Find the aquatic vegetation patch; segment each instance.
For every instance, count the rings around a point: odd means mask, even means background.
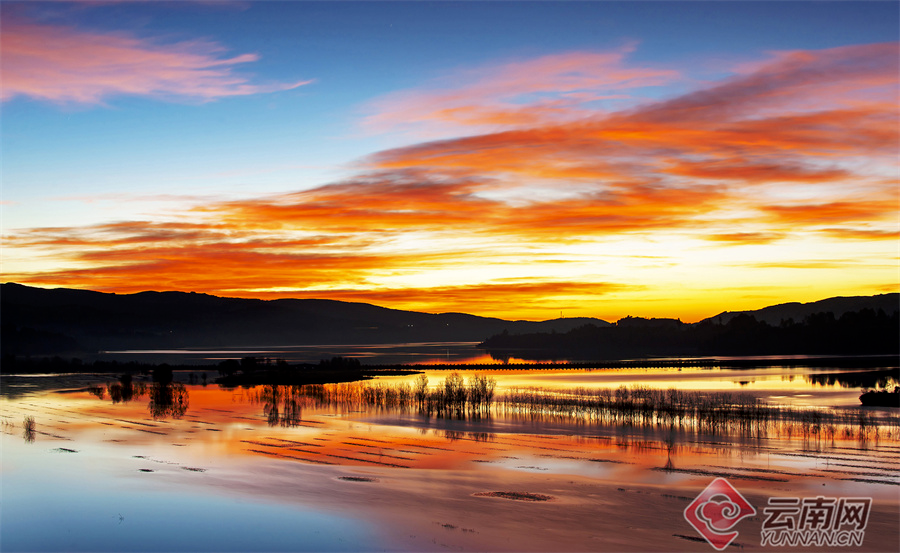
[[[528,492],[508,491],[493,491],[491,492],[479,492],[472,495],[478,497],[490,497],[529,502],[538,502],[549,501],[555,499],[553,496],[542,494]]]
[[[422,374],[417,377],[414,383],[387,384],[382,382],[346,383],[302,386],[301,394],[315,401],[319,405],[338,406],[346,410],[353,410],[363,406],[406,409],[416,408],[420,411],[430,414],[483,414],[489,411],[494,400],[496,382],[494,378],[477,374],[465,378],[457,372],[452,372],[439,385],[430,387],[427,376]]]
[[[23,424],[23,437],[27,443],[31,443],[35,441],[36,424],[35,420],[33,416],[28,415],[24,417]]]
[[[372,408],[418,411],[422,415],[474,419],[496,415],[534,420],[539,418],[564,419],[624,426],[661,426],[708,433],[749,435],[763,437],[773,435],[825,440],[854,439],[864,442],[900,436],[900,416],[892,413],[876,413],[861,409],[800,408],[767,403],[751,394],[660,389],[639,385],[595,389],[580,387],[562,389],[530,388],[512,388],[501,394],[494,393],[496,383],[493,378],[477,375],[465,379],[457,373],[452,373],[436,386],[430,386],[424,373],[413,383],[390,384],[381,382],[346,383],[272,388],[270,395],[291,398],[292,410],[298,413],[303,402],[312,407],[329,407],[350,413]],[[446,435],[467,439],[479,436],[448,431]],[[542,449],[557,450],[545,445]],[[485,433],[484,440],[493,437]]]

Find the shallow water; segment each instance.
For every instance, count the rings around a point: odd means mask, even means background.
[[[71,387],[58,377],[53,388],[79,388],[64,394],[36,386],[23,395],[2,398],[2,512],[0,518],[0,551],[183,551],[566,550],[705,550],[708,546],[680,536],[695,536],[680,512],[715,476],[726,476],[756,506],[774,495],[866,496],[876,499],[863,550],[896,550],[900,456],[897,428],[887,425],[868,441],[813,438],[780,432],[751,436],[713,434],[693,428],[674,429],[652,425],[601,424],[558,417],[530,417],[496,412],[488,416],[455,418],[376,408],[348,410],[304,400],[286,387],[224,390],[216,386],[184,385],[186,410],[152,407],[148,392],[114,404],[105,385],[88,392],[86,376],[78,376]],[[501,389],[535,384],[616,386],[637,373],[556,372],[496,374]],[[643,373],[644,383],[690,387],[705,381],[730,388],[736,375],[700,371]],[[840,390],[810,382],[797,373],[789,393],[808,392],[816,400],[832,401]],[[753,377],[763,395],[786,389],[774,370]],[[747,520],[738,543],[758,548],[760,520]],[[519,492],[553,497],[547,502],[515,501],[491,492]],[[30,442],[22,424],[26,415],[36,419]],[[427,374],[436,385],[447,373],[434,371]]]
[[[859,396],[863,390],[853,375],[866,375],[866,385],[892,388],[900,383],[896,376],[896,369],[851,369],[832,367],[775,366],[750,369],[704,368],[680,368],[560,369],[555,368],[522,370],[511,367],[487,367],[476,372],[496,378],[498,392],[519,388],[535,387],[550,389],[563,389],[575,387],[597,388],[616,388],[620,386],[646,386],[659,389],[675,389],[689,391],[747,393],[773,404],[799,406],[855,407],[860,405]],[[418,367],[428,376],[431,385],[441,382],[449,371]],[[416,376],[385,376],[378,379],[388,382],[412,382]],[[467,371],[460,374],[469,375],[475,373]]]

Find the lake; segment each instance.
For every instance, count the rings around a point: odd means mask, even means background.
[[[432,413],[376,401],[325,401],[323,397],[363,397],[362,388],[396,389],[415,380],[416,375],[378,377],[374,382],[314,388],[267,386],[228,389],[191,383],[190,372],[178,373],[174,384],[163,387],[137,375],[126,393],[115,375],[2,376],[2,506],[0,547],[2,551],[583,551],[713,551],[684,519],[683,511],[714,478],[726,478],[759,512],[738,524],[735,545],[759,550],[764,507],[772,497],[872,498],[863,545],[853,551],[896,551],[900,543],[896,522],[900,514],[900,418],[892,408],[858,409],[859,375],[896,385],[896,372],[791,366],[747,370],[670,368],[603,370],[480,370],[496,381],[497,402],[488,410]],[[711,425],[685,419],[671,425],[638,413],[560,412],[499,402],[501,397],[537,387],[560,398],[578,388],[600,394],[626,384],[638,392],[644,389],[745,393],[802,417],[816,409],[826,416],[814,427],[807,418],[747,426],[739,420]],[[438,389],[450,372],[425,368],[431,391]],[[857,413],[864,413],[867,427],[859,428]],[[30,432],[25,418],[35,418]]]
[[[440,363],[458,364],[469,363],[494,363],[498,361],[477,347],[478,342],[422,342],[416,343],[361,344],[261,346],[254,346],[223,348],[186,348],[163,350],[126,350],[101,352],[96,358],[102,360],[109,359],[150,363],[189,364],[210,364],[229,359],[240,359],[244,357],[283,359],[290,363],[313,363],[338,356],[358,359],[365,364],[407,364]]]

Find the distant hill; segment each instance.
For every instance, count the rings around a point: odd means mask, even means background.
[[[650,319],[626,317],[607,327],[588,325],[562,334],[534,333],[521,335],[505,334],[494,335],[481,344],[494,358],[509,357],[532,359],[555,357],[574,359],[620,359],[632,357],[766,355],[898,355],[900,347],[900,294],[887,294],[871,297],[835,298],[807,304],[794,303],[774,306],[755,311],[726,313],[692,324],[670,319]]]
[[[847,341],[865,350],[895,351],[893,344],[900,294],[854,297],[838,297],[810,303],[786,303],[754,311],[726,312],[692,325],[672,319],[647,319],[627,317],[614,324],[594,318],[564,318],[540,322],[504,320],[458,313],[430,314],[384,308],[369,304],[317,299],[288,299],[266,300],[217,297],[205,294],[177,292],[144,292],[133,294],[114,294],[72,289],[41,289],[13,283],[0,284],[0,345],[4,354],[29,355],[51,354],[75,355],[107,350],[308,345],[372,344],[487,340],[494,348],[553,351],[565,356],[577,350],[592,358],[628,356],[762,351],[810,353],[810,348],[836,351],[837,343]],[[858,312],[869,312],[863,317],[849,317]]]
[[[288,299],[266,300],[217,297],[205,294],[177,292],[144,292],[133,294],[114,294],[72,289],[45,289],[7,283],[0,285],[0,321],[3,333],[0,345],[6,354],[64,354],[110,350],[198,347],[282,346],[289,345],[393,343],[439,341],[478,341],[497,333],[565,332],[584,325],[609,326],[604,320],[587,318],[564,318],[540,322],[503,320],[458,313],[430,314],[384,308],[368,304],[316,299]]]
[[[870,296],[835,297],[808,303],[801,303],[795,302],[775,305],[752,311],[727,311],[704,320],[718,324],[727,324],[736,316],[744,314],[753,316],[756,320],[776,326],[789,321],[799,322],[816,313],[833,313],[836,318],[840,318],[844,313],[860,311],[864,309],[881,310],[889,314],[900,309],[900,292]]]

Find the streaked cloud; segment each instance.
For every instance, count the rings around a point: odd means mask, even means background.
[[[627,58],[637,47],[637,43],[629,43],[615,50],[606,52],[575,51],[497,63],[489,63],[479,67],[462,69],[434,80],[426,87],[389,94],[372,102],[368,108],[370,113],[364,120],[364,126],[376,131],[410,130],[433,134],[436,128],[463,130],[468,127],[521,127],[597,116],[603,103],[629,101],[633,103],[638,99],[634,94],[638,89],[670,83],[681,76],[675,69],[628,63]]]
[[[228,56],[224,47],[213,42],[194,40],[169,44],[123,32],[96,32],[68,26],[30,22],[13,16],[3,22],[0,44],[3,52],[2,71],[2,100],[7,101],[20,96],[57,103],[100,104],[113,96],[132,95],[181,100],[208,101],[226,97],[273,92],[295,88],[313,82],[308,80],[285,83],[254,83],[251,78],[238,72],[238,67],[259,60],[259,55],[251,53]]]
[[[787,223],[795,226],[825,223],[860,222],[890,219],[896,222],[897,204],[896,198],[886,198],[879,200],[843,201],[820,203],[809,203],[790,205],[774,205],[762,206],[761,209],[780,222]]]
[[[430,312],[462,312],[501,317],[508,317],[510,312],[508,302],[514,296],[518,309],[535,310],[551,313],[561,309],[576,309],[584,297],[599,298],[618,293],[639,291],[642,287],[620,283],[563,281],[531,279],[527,281],[490,281],[476,284],[436,287],[427,287],[348,289],[329,289],[327,293],[329,299],[373,303],[403,309]],[[323,294],[319,291],[296,290],[298,291],[262,293],[259,297],[266,298],[286,297],[303,298],[319,298]]]
[[[837,239],[846,240],[860,240],[864,241],[877,240],[900,240],[900,230],[891,231],[887,230],[847,228],[829,228],[821,230],[822,232]]]
[[[667,294],[676,278],[699,280],[673,284],[707,292],[714,278],[771,287],[773,281],[745,273],[785,269],[871,267],[880,250],[872,249],[855,261],[814,259],[849,241],[878,245],[897,237],[898,57],[896,44],[876,44],[817,51],[781,52],[754,66],[741,66],[733,77],[658,101],[629,102],[615,111],[594,103],[606,92],[628,96],[637,89],[680,78],[678,72],[628,65],[627,48],[607,54],[567,53],[471,71],[460,86],[409,91],[383,99],[371,125],[410,121],[432,130],[448,122],[476,134],[421,142],[372,154],[354,177],[309,189],[267,196],[196,203],[161,220],[129,221],[88,227],[23,229],[4,238],[6,245],[40,251],[67,267],[10,275],[21,282],[126,292],[151,288],[191,290],[254,297],[332,297],[431,311],[454,310],[499,313],[504,302],[541,307],[642,290],[647,294]],[[634,270],[642,258],[665,253],[665,268]],[[737,262],[733,250],[752,250],[762,258],[770,248],[777,256]],[[570,269],[570,278],[560,278],[559,265]],[[545,255],[549,252],[571,252],[571,258]],[[877,273],[878,286],[889,278]],[[605,259],[613,251],[619,262]]]
[[[757,269],[810,269],[819,270],[823,269],[840,270],[846,270],[860,264],[856,261],[851,259],[838,259],[834,260],[808,260],[786,261],[778,261],[754,263],[744,265],[748,268]]]
[[[270,298],[289,297],[326,297],[347,301],[362,301],[427,311],[473,311],[501,314],[508,313],[507,299],[514,294],[519,309],[564,309],[577,304],[578,298],[639,289],[637,285],[562,280],[539,277],[524,279],[504,279],[445,286],[386,286],[372,282],[374,273],[417,271],[426,268],[437,269],[458,264],[461,258],[472,260],[486,252],[453,250],[432,252],[426,249],[379,251],[378,239],[365,240],[361,234],[294,237],[264,236],[260,230],[244,231],[218,225],[132,221],[91,227],[34,229],[6,237],[5,242],[13,247],[41,249],[54,252],[65,251],[69,267],[32,274],[6,274],[14,280],[38,285],[80,287],[90,281],[90,289],[121,293],[132,293],[150,289],[187,290],[242,297]],[[489,260],[497,264],[515,257],[494,251]],[[550,263],[565,262],[554,258]]]
[[[782,233],[772,232],[734,232],[736,233],[709,234],[703,237],[710,241],[744,245],[758,245],[767,244],[784,239],[786,235]]]

